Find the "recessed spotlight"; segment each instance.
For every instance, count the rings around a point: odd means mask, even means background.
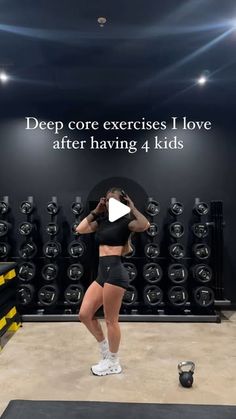
[[[206,81],[207,83],[207,78],[205,76],[201,76],[198,80],[198,84],[201,85],[205,85]]]
[[[108,20],[104,17],[99,17],[97,20],[100,26],[100,27],[104,27],[104,26],[107,21]]]
[[[8,76],[5,72],[1,72],[0,75],[0,81],[4,83],[7,82],[9,77]]]

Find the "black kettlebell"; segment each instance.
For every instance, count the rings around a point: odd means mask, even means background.
[[[179,378],[179,380],[182,386],[186,388],[188,388],[192,387],[193,381],[193,376],[195,368],[195,364],[191,361],[183,361],[178,364]],[[188,371],[183,370],[183,367],[188,367]]]

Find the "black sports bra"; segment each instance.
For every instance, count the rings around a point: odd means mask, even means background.
[[[96,242],[100,245],[119,246],[125,245],[128,239],[131,232],[128,227],[128,225],[132,219],[132,218],[124,216],[113,222],[110,222],[107,216],[105,218],[101,218],[97,219],[98,227],[95,233],[95,238]]]

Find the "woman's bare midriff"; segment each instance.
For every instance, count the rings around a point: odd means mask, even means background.
[[[121,256],[122,254],[123,246],[114,246],[104,245],[100,245],[99,248],[99,256],[109,256],[114,255]]]

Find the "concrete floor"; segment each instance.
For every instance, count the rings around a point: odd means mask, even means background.
[[[104,377],[95,377],[90,372],[90,365],[98,361],[98,350],[93,338],[81,323],[25,323],[10,340],[0,354],[1,387],[0,406],[1,414],[11,399],[109,401],[132,402],[213,404],[227,404],[236,405],[236,313],[227,312],[221,324],[145,323],[121,323],[122,339],[120,358],[124,369],[122,374]],[[196,363],[195,381],[192,389],[184,389],[178,383],[177,362],[190,359]]]

